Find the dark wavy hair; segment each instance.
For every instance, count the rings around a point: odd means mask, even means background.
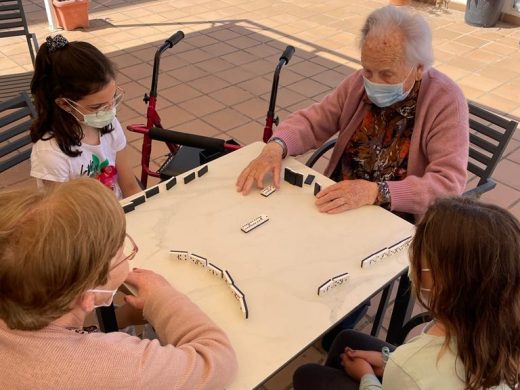
[[[456,346],[456,352],[465,369],[466,389],[473,390],[495,386],[503,382],[513,389],[519,384],[520,362],[520,222],[507,211],[497,206],[483,203],[467,198],[447,198],[439,200],[431,206],[418,226],[410,251],[413,288],[418,299],[431,313],[433,317],[444,325],[446,332],[445,348],[453,340]],[[433,278],[433,287],[428,300],[420,295],[421,259],[425,260]]]
[[[86,96],[99,91],[115,78],[115,70],[113,65],[107,57],[92,45],[86,42],[75,41],[67,44],[61,48],[50,51],[47,44],[43,44],[38,51],[35,63],[35,71],[31,83],[31,91],[34,99],[37,115],[31,126],[31,138],[34,143],[41,139],[46,140],[54,137],[61,150],[68,156],[73,157],[80,155],[81,151],[72,148],[79,146],[84,135],[81,126],[73,115],[61,109],[56,102],[56,98],[67,98],[74,101],[79,100]],[[113,131],[112,124],[100,130],[102,135]]]

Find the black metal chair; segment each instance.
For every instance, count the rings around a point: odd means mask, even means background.
[[[496,183],[491,177],[518,125],[518,122],[507,119],[479,106],[474,103],[468,103],[470,116],[469,122],[470,132],[470,140],[468,168],[469,173],[479,178],[476,187],[465,191],[463,196],[477,198],[496,187]],[[400,279],[399,286],[394,308],[400,312],[395,318],[395,323],[391,321],[388,332],[387,342],[400,346],[413,328],[431,320],[430,313],[421,313],[407,320],[413,308],[413,300],[410,295],[410,287],[408,279],[404,273]],[[312,168],[322,156],[335,146],[337,139],[331,139],[325,143],[313,153],[305,164]],[[384,291],[387,296],[388,291]]]
[[[17,96],[6,101],[0,103],[0,173],[30,158],[32,145],[29,130],[32,121],[36,116],[36,112],[29,96],[24,91]]]
[[[38,50],[38,43],[35,34],[29,32],[26,18],[21,0],[0,0],[0,38],[20,36],[25,36],[33,65],[35,61],[35,57]],[[0,76],[0,102],[9,99],[15,96],[20,92],[25,91],[30,95],[30,83],[32,78],[33,72],[27,72]]]
[[[26,38],[33,64],[35,61],[35,54],[38,50],[38,43],[35,34],[29,32],[27,22],[23,8],[22,1],[20,0],[0,0],[0,38],[18,36],[25,36]]]

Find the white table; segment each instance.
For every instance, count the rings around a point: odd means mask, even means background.
[[[266,198],[255,189],[247,197],[235,192],[235,180],[242,168],[259,153],[264,143],[257,142],[210,163],[208,173],[187,184],[178,176],[177,185],[168,191],[160,184],[161,192],[127,214],[127,231],[137,241],[139,252],[132,265],[153,270],[162,274],[174,285],[185,293],[227,332],[238,355],[239,371],[231,389],[251,389],[263,382],[362,302],[405,269],[408,263],[406,250],[367,269],[360,269],[360,260],[371,253],[413,234],[414,226],[380,207],[370,206],[336,215],[320,214],[314,204],[313,185],[301,188],[282,181],[281,190]],[[169,253],[170,249],[187,250],[205,257],[221,268],[229,270],[236,284],[245,293],[249,311],[249,319],[244,319],[237,302],[224,281],[217,278],[201,267],[174,259]],[[351,275],[348,283],[322,296],[317,296],[317,289],[326,279],[347,271]],[[292,158],[287,158],[283,164],[305,174],[312,173],[322,186],[332,184],[331,180],[312,170]],[[246,235],[239,227],[260,214],[267,214],[271,220]]]

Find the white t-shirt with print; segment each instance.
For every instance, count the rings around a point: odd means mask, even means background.
[[[35,143],[32,148],[31,159],[31,170],[30,175],[38,180],[38,185],[41,185],[41,180],[45,180],[57,182],[65,182],[71,179],[83,176],[90,176],[102,181],[98,176],[104,172],[111,172],[104,167],[111,166],[115,167],[116,159],[116,153],[122,150],[126,145],[126,139],[122,127],[116,117],[112,123],[114,130],[101,136],[99,145],[91,145],[82,143],[76,150],[82,151],[81,155],[74,157],[67,156],[60,149],[54,137],[47,140],[40,140]],[[122,192],[117,181],[117,176],[115,176],[111,187],[118,199],[122,199]]]

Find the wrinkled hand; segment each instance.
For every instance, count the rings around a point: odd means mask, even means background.
[[[317,199],[315,203],[320,212],[334,214],[361,207],[361,206],[374,204],[377,198],[378,188],[376,183],[363,180],[344,180],[328,187],[320,191],[317,195]]]
[[[352,359],[356,358],[360,358],[364,360],[369,363],[373,370],[376,375],[382,377],[384,372],[384,363],[382,353],[377,351],[354,350],[349,347],[345,348],[345,353],[348,357]]]
[[[124,301],[136,309],[142,310],[151,293],[159,288],[163,286],[170,286],[170,284],[164,277],[149,270],[134,268],[132,272],[129,273],[125,282],[134,287],[136,291],[135,295],[126,295]]]
[[[258,188],[264,188],[263,179],[268,172],[272,172],[273,176],[273,181],[276,188],[279,189],[280,185],[280,176],[282,161],[282,157],[283,151],[281,146],[274,142],[271,142],[266,145],[258,157],[249,163],[249,165],[242,171],[237,180],[236,185],[237,192],[242,192],[243,195],[247,195],[255,182]]]
[[[359,382],[364,375],[369,374],[375,374],[370,364],[365,360],[361,358],[351,358],[346,354],[340,354],[341,363],[345,370],[348,375],[353,379]]]

